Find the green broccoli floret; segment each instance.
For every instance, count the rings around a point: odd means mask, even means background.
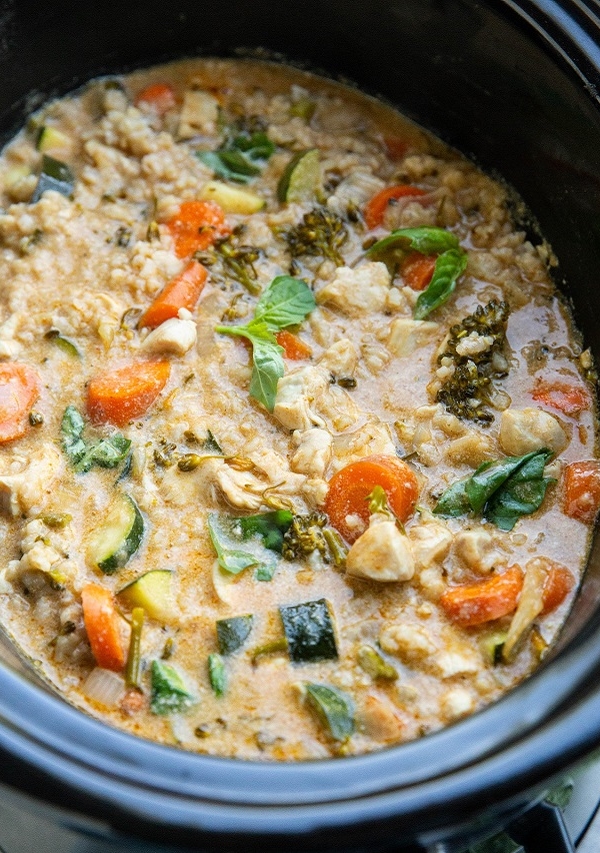
[[[302,221],[286,231],[281,232],[288,245],[289,250],[293,259],[304,256],[324,257],[331,260],[339,267],[345,263],[339,251],[349,235],[341,218],[325,208],[315,208],[304,215]]]

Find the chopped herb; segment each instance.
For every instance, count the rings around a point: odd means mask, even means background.
[[[284,509],[272,512],[236,518],[234,522],[240,531],[242,539],[246,539],[259,535],[265,547],[281,554],[283,547],[284,535],[293,522],[293,512]]]
[[[338,655],[333,622],[329,603],[324,599],[317,600],[279,608],[285,635],[287,640],[290,658],[295,663],[313,662],[324,660],[336,659]]]
[[[338,266],[343,266],[344,260],[340,253],[341,248],[347,240],[348,234],[342,219],[325,208],[316,208],[304,215],[302,221],[288,230],[281,232],[288,246],[292,259],[304,256],[312,256],[321,257],[331,260]]]
[[[264,132],[259,130],[251,133],[246,131],[234,136],[227,134],[225,140],[219,149],[215,151],[202,151],[196,152],[196,156],[220,178],[241,183],[248,183],[261,172],[266,162],[274,152],[276,147]]]
[[[47,514],[41,517],[41,519],[46,526],[52,529],[61,529],[67,526],[72,520],[72,515],[68,513],[53,513],[51,514]]]
[[[210,654],[208,657],[208,673],[211,686],[216,696],[221,697],[225,692],[227,684],[227,680],[225,666],[222,657],[218,654]]]
[[[193,695],[188,692],[182,678],[172,665],[154,659],[151,668],[151,695],[150,708],[153,713],[159,715],[165,715],[184,711],[196,702]]]
[[[48,340],[52,341],[55,345],[58,348],[71,357],[81,357],[81,354],[75,344],[69,339],[61,334],[58,329],[51,329],[43,336]]]
[[[62,445],[65,452],[76,472],[84,473],[90,470],[94,465],[105,468],[116,468],[127,456],[131,446],[131,441],[118,433],[92,443],[86,443],[83,438],[85,424],[81,415],[74,406],[68,406],[64,413],[61,425]]]
[[[322,684],[310,683],[304,683],[307,701],[335,740],[343,742],[347,741],[353,733],[355,728],[353,703],[350,698],[336,688]]]
[[[253,350],[253,368],[249,391],[251,396],[263,404],[268,411],[272,412],[274,407],[278,380],[284,375],[283,348],[278,344],[274,333],[289,326],[299,324],[314,308],[316,303],[312,292],[305,281],[287,276],[277,276],[263,293],[256,307],[254,317],[248,324],[235,326],[218,326],[214,329],[219,333],[245,337],[252,342]]]
[[[235,544],[230,525],[225,525],[223,517],[215,513],[209,513],[207,520],[208,528],[211,541],[215,550],[220,568],[230,574],[236,575],[249,567],[257,565],[259,561],[255,555],[229,546]]]
[[[460,418],[489,423],[494,419],[489,409],[493,379],[506,374],[505,360],[501,356],[505,343],[509,307],[507,303],[493,300],[483,306],[478,306],[476,311],[451,328],[445,348],[438,358],[439,363],[451,367],[453,372],[443,382],[436,396],[436,402],[440,402],[453,414]],[[469,336],[476,336],[487,339],[487,345],[478,352],[468,351],[461,354],[456,349]]]
[[[445,516],[456,517],[472,512],[479,514],[503,530],[510,531],[521,517],[535,512],[542,505],[548,485],[556,481],[544,477],[544,468],[553,453],[546,449],[540,449],[520,457],[512,457],[482,464],[471,477],[456,482],[443,493],[434,509],[434,513]]]
[[[253,617],[250,613],[238,616],[219,620],[216,623],[217,644],[218,642],[219,652],[223,655],[229,655],[241,648],[249,636],[252,629],[253,621]]]
[[[206,437],[202,443],[202,449],[208,452],[213,452],[213,453],[222,455],[223,452],[219,444],[210,429],[208,429]]]
[[[129,244],[131,240],[133,234],[132,229],[127,228],[123,226],[119,226],[117,230],[113,239],[114,244],[121,248],[126,248]]]

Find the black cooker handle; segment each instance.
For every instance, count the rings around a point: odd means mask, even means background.
[[[521,817],[509,825],[506,830],[511,839],[522,845],[526,853],[575,853],[575,848],[571,840],[565,824],[562,812],[559,806],[543,801],[532,807]]]

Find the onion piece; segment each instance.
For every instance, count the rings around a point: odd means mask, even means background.
[[[543,609],[543,593],[548,571],[547,561],[541,558],[535,558],[526,564],[524,582],[517,608],[512,619],[502,651],[502,657],[505,662],[509,662],[514,657],[517,647]]]
[[[86,697],[107,707],[113,707],[124,697],[126,692],[124,679],[119,675],[112,671],[98,667],[91,671],[82,688],[82,691]]]

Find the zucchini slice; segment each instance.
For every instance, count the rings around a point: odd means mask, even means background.
[[[109,574],[124,566],[140,546],[144,531],[144,521],[139,509],[134,500],[128,495],[121,493],[114,499],[102,524],[91,535],[87,551],[88,561],[94,566]]]
[[[158,660],[153,660],[151,668],[151,696],[150,709],[154,714],[163,715],[180,712],[185,710],[195,703],[195,698],[186,688],[182,678],[173,666]]]
[[[36,143],[37,150],[43,153],[58,149],[69,149],[72,143],[71,137],[54,127],[46,125],[40,128]]]
[[[337,647],[333,622],[329,603],[324,599],[279,608],[291,660],[295,663],[302,663],[333,659],[338,657]]]
[[[199,196],[201,200],[212,200],[218,203],[226,213],[250,215],[263,209],[267,202],[261,197],[255,193],[235,187],[216,180],[211,180],[205,185]]]
[[[241,648],[251,632],[253,621],[253,617],[250,613],[226,619],[218,620],[216,623],[217,640],[220,653],[224,655],[229,655]]]
[[[150,570],[126,586],[117,593],[119,597],[132,607],[142,607],[149,617],[163,623],[170,623],[177,619],[177,608],[173,593],[172,584],[173,573],[169,570]]]
[[[47,190],[53,190],[69,198],[73,195],[75,180],[73,173],[67,164],[44,153],[42,163],[42,169],[35,189],[31,199],[31,203],[36,203]]]
[[[277,189],[278,198],[282,202],[293,202],[300,203],[314,200],[322,184],[322,180],[319,149],[309,149],[296,154],[287,165],[279,181]]]

